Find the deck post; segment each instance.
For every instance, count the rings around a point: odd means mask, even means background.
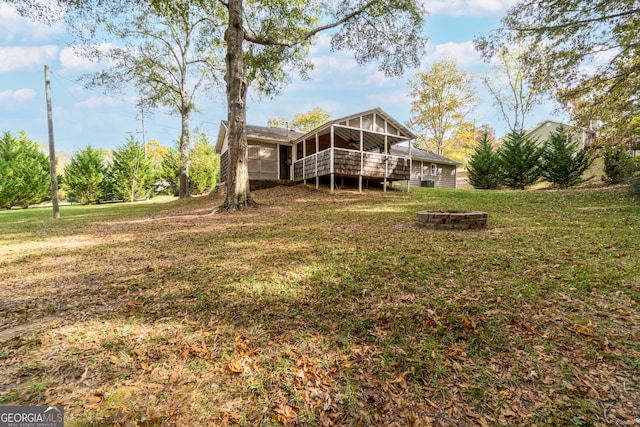
[[[330,129],[330,193],[334,193],[335,188],[335,184],[334,153],[334,129],[333,124]]]
[[[316,132],[315,136],[316,150],[315,172],[315,186],[317,190],[319,187],[318,165],[319,142],[319,136],[317,132]]]
[[[296,177],[295,176],[295,164],[297,160],[297,144],[293,144],[292,147],[292,161],[290,167],[290,176],[292,177],[292,181],[295,181]]]
[[[412,144],[410,140],[409,142],[409,151],[408,149],[409,156],[408,154],[409,160],[409,178],[407,184],[407,192],[410,193],[410,189],[411,183],[410,183],[412,176],[412,159],[411,154]]]
[[[385,133],[384,142],[385,163],[385,171],[383,187],[384,188],[384,192],[387,192],[387,186],[388,166],[388,138],[386,134]]]
[[[305,164],[306,166],[306,140],[304,140],[302,141],[303,147],[303,152],[302,157],[303,161],[302,165],[303,183],[305,185],[307,184],[306,175]]]
[[[359,182],[359,192],[362,193],[363,173],[363,158],[364,154],[363,147],[363,141],[364,133],[362,129],[362,116],[360,119],[360,151],[360,161]]]

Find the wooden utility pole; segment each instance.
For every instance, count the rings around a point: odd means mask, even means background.
[[[53,215],[53,219],[58,219],[60,216],[59,210],[58,195],[57,196],[58,188],[56,166],[56,160],[54,143],[53,126],[50,83],[49,72],[49,68],[46,64],[44,68],[47,109],[48,123],[49,147],[49,161],[51,184]]]

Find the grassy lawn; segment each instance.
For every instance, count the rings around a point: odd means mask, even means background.
[[[282,187],[253,193],[262,207],[233,214],[206,214],[223,200],[220,195],[166,203],[62,207],[60,220],[53,222],[50,209],[0,211],[0,404],[64,404],[67,426],[347,425],[351,426],[476,425],[638,425],[640,421],[640,199],[629,196],[625,188],[527,192],[417,189],[413,193],[339,191],[334,195],[304,187]],[[481,231],[433,231],[415,227],[416,212],[425,209],[482,210],[489,212],[489,228]]]

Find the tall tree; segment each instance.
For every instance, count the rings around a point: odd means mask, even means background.
[[[541,164],[541,157],[544,147],[539,145],[537,140],[528,136],[523,132],[510,132],[503,140],[503,144],[497,151],[498,164],[500,171],[501,183],[510,188],[524,190],[526,187],[538,182],[542,173]]]
[[[190,128],[189,123],[191,115],[196,109],[196,96],[212,87],[223,67],[221,56],[222,49],[220,23],[222,12],[218,3],[205,1],[200,4],[186,0],[165,1],[115,2],[103,2],[91,10],[92,35],[102,29],[118,46],[91,45],[84,52],[111,65],[103,71],[89,76],[90,86],[104,86],[110,90],[127,88],[132,84],[142,96],[142,108],[166,107],[181,118],[181,129],[178,147],[181,167],[179,197],[189,197],[188,175],[189,171]],[[107,20],[97,17],[109,12],[114,18]],[[88,15],[81,21],[86,24]]]
[[[297,113],[290,119],[280,117],[276,117],[269,119],[268,124],[273,127],[288,127],[295,130],[303,132],[308,132],[326,123],[332,115],[319,107],[316,107],[305,113]]]
[[[535,106],[542,102],[544,95],[538,82],[532,79],[532,74],[530,74],[528,57],[534,53],[536,48],[524,45],[501,46],[495,55],[493,65],[493,75],[481,77],[482,82],[487,88],[495,106],[499,109],[501,116],[511,132],[518,132],[526,129],[526,121]]]
[[[562,188],[569,188],[585,181],[582,176],[592,163],[593,159],[592,152],[586,147],[578,148],[579,141],[571,141],[571,135],[564,126],[559,126],[555,131],[551,133],[545,142],[545,146],[542,156],[542,177],[547,181]]]
[[[477,38],[476,43],[486,56],[493,56],[503,46],[520,43],[533,46],[543,44],[546,48],[527,57],[533,80],[547,87],[554,87],[556,96],[569,110],[578,103],[581,109],[579,125],[586,126],[595,119],[605,121],[605,129],[612,140],[627,131],[627,126],[640,107],[640,99],[636,96],[640,89],[640,45],[637,34],[640,23],[640,5],[637,0],[522,0],[509,9],[502,21],[502,28],[488,36]],[[599,117],[603,108],[612,113],[606,118]]]
[[[48,156],[41,151],[37,143],[28,138],[24,132],[20,131],[17,136],[9,132],[5,132],[0,139],[0,208],[9,208],[16,206],[27,207],[50,199],[51,193]]]
[[[440,155],[444,154],[446,141],[451,139],[452,135],[463,125],[475,106],[476,96],[471,84],[471,78],[467,73],[459,69],[455,61],[451,59],[446,59],[434,63],[428,71],[417,73],[408,83],[410,93],[412,94],[410,126],[422,133],[422,139],[426,147]]]
[[[314,36],[323,31],[333,30],[332,49],[346,49],[353,52],[358,63],[378,62],[380,69],[389,75],[400,75],[407,66],[416,66],[426,41],[421,35],[423,19],[423,12],[415,0],[355,0],[278,2],[263,0],[230,0],[225,2],[228,13],[225,35],[226,47],[226,74],[225,79],[227,88],[229,155],[227,199],[220,209],[231,211],[253,204],[249,189],[246,131],[246,100],[249,82],[257,82],[260,89],[269,89],[274,80],[269,73],[284,80],[288,66],[304,70],[309,65],[304,59]]]

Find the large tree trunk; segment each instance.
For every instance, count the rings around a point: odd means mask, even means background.
[[[179,198],[181,199],[190,197],[188,173],[189,165],[189,152],[188,154],[190,137],[189,128],[189,111],[182,111],[182,117],[181,134],[179,147],[180,157],[180,177]]]
[[[244,32],[242,16],[243,6],[242,0],[228,0],[229,22],[225,35],[227,46],[226,62],[227,70],[226,78],[228,109],[228,160],[227,197],[225,203],[217,209],[231,212],[242,209],[246,206],[255,205],[250,194],[246,131],[246,107],[247,83],[244,78],[243,57],[243,48]]]

